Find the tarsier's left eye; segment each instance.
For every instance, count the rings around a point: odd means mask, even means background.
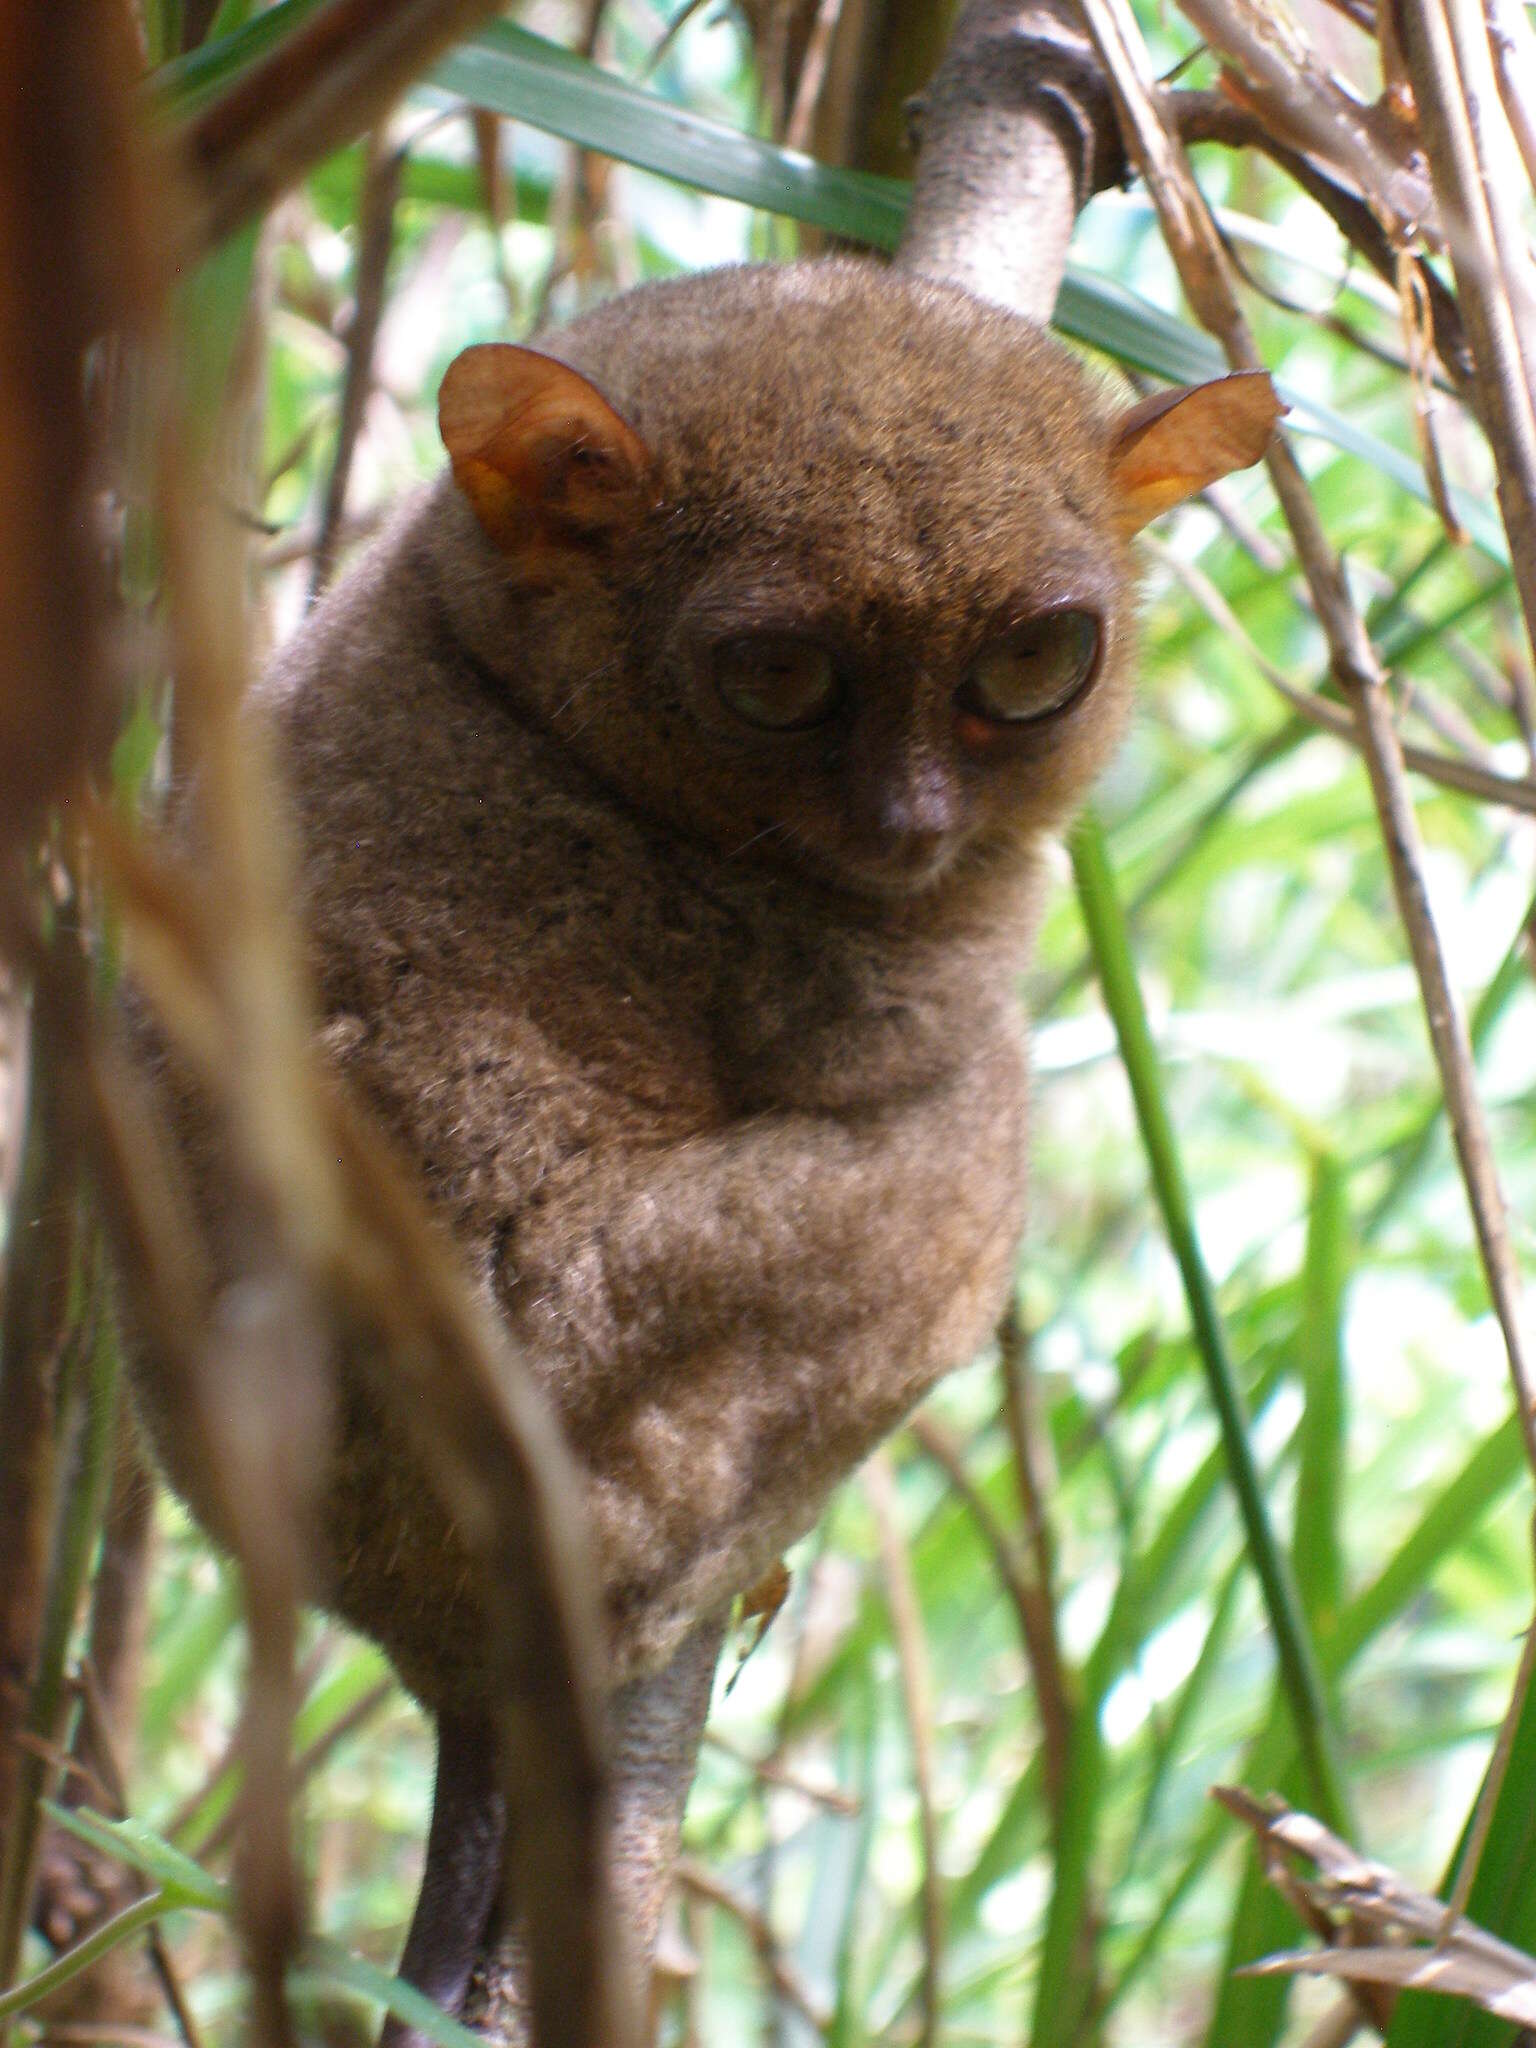
[[[1100,621],[1094,613],[1073,608],[1044,613],[1013,626],[978,655],[956,699],[962,711],[991,723],[1016,726],[1046,719],[1064,711],[1090,683],[1097,668],[1101,641]]]
[[[842,691],[831,653],[824,645],[792,633],[771,631],[727,637],[715,643],[710,655],[715,689],[726,707],[750,725],[766,730],[791,731],[817,726],[832,715]]]

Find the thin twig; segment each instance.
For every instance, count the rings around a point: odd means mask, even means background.
[[[1220,92],[1182,90],[1162,94],[1161,103],[1186,147],[1213,142],[1234,149],[1260,151],[1293,179],[1329,216],[1345,240],[1395,292],[1397,252],[1390,237],[1365,201],[1299,148],[1292,146],[1253,109]],[[1471,380],[1471,357],[1456,299],[1431,271],[1425,271],[1425,282],[1437,353],[1456,389],[1466,392]]]
[[[996,1570],[1015,1611],[1034,1687],[1042,1734],[1042,1767],[1054,1827],[1060,1828],[1071,1730],[1071,1709],[1061,1664],[1053,1611],[1047,1590],[1028,1575],[1017,1547],[970,1476],[960,1450],[933,1417],[919,1411],[908,1426],[926,1454],[942,1467],[956,1493],[965,1503],[991,1553]]]
[[[1501,101],[1529,180],[1536,187],[1536,39],[1519,0],[1485,0],[1487,30]]]
[[[347,364],[337,425],[337,439],[312,560],[309,598],[312,603],[329,582],[338,555],[352,462],[374,376],[374,355],[384,309],[387,272],[394,241],[394,221],[404,158],[377,130],[369,139],[359,210],[352,310],[346,334]]]
[[[310,558],[320,544],[319,525],[302,525],[284,530],[256,554],[257,566],[267,573]],[[340,521],[334,537],[334,544],[338,550],[365,540],[380,529],[386,518],[387,508],[382,505],[360,512],[347,514]]]
[[[373,1684],[341,1715],[292,1760],[291,1777],[295,1792],[314,1775],[338,1746],[399,1695],[398,1683],[393,1678],[382,1678]],[[198,1845],[199,1860],[205,1861],[220,1851],[232,1838],[238,1824],[237,1810],[231,1807]],[[211,1782],[215,1784],[238,1752],[233,1750]],[[199,1803],[206,1798],[210,1786],[205,1784],[197,1796]]]
[[[855,1818],[861,1810],[859,1799],[835,1786],[817,1783],[791,1768],[776,1756],[758,1757],[711,1726],[706,1729],[703,1739],[705,1745],[731,1758],[760,1780],[792,1792],[811,1803],[843,1818]],[[787,1690],[786,1697],[793,1701],[793,1688]]]
[[[1473,350],[1478,412],[1495,457],[1499,503],[1510,542],[1511,559],[1532,646],[1536,650],[1536,401],[1521,329],[1527,308],[1514,265],[1529,264],[1473,110],[1495,115],[1498,104],[1482,15],[1460,0],[1394,0],[1400,39],[1413,83],[1423,137],[1445,214],[1451,259]]]
[[[747,1936],[778,1997],[791,2006],[817,2033],[826,2033],[832,2016],[825,2010],[785,1954],[772,1928],[754,1906],[705,1866],[685,1855],[678,1859],[675,1875],[684,1892],[724,1910],[737,1920]]]
[[[929,1658],[909,1555],[899,1522],[894,1478],[887,1453],[880,1449],[865,1466],[865,1486],[876,1520],[887,1594],[895,1637],[903,1701],[911,1744],[922,1848],[921,1892],[923,1943],[920,2040],[924,2048],[937,2048],[942,2018],[943,1908],[939,1842],[933,1778],[932,1684]]]
[[[1241,648],[1273,688],[1298,715],[1363,754],[1366,745],[1357,722],[1347,707],[1292,683],[1247,632],[1240,619],[1209,576],[1203,570],[1151,536],[1143,536],[1143,544],[1189,592],[1211,620]],[[1528,815],[1536,815],[1536,777],[1509,777],[1481,764],[1409,742],[1399,741],[1404,765],[1436,782],[1483,801],[1499,804]]]
[[[832,42],[842,10],[843,0],[819,0],[796,82],[794,97],[782,138],[788,148],[804,152],[810,148],[817,107],[824,87]]]
[[[649,81],[673,47],[683,30],[712,0],[686,0],[684,7],[671,19],[649,53],[638,75],[640,83]]]

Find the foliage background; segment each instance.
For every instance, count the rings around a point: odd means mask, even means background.
[[[956,1374],[793,1558],[787,1606],[717,1704],[689,1819],[679,1930],[698,1962],[665,2014],[664,2040],[846,2044],[916,2038],[938,2013],[945,2043],[1076,2039],[1039,1977],[1065,1960],[1092,1997],[1091,2035],[1140,2047],[1305,2041],[1337,1995],[1225,1974],[1297,1936],[1208,1787],[1231,1779],[1316,1804],[1287,1732],[1267,1620],[1067,855],[1025,993],[1037,1022],[1033,1221],[1021,1258],[1017,1341]],[[1144,686],[1135,733],[1097,798],[1098,827],[1128,927],[1204,1263],[1214,1283],[1271,1527],[1295,1568],[1359,1846],[1433,1889],[1471,1809],[1530,1611],[1529,1499],[1505,1376],[1363,768],[1354,747],[1299,720],[1265,673],[1311,691],[1328,665],[1261,474],[1163,523],[1147,546]],[[487,31],[408,97],[383,133],[332,158],[185,285],[177,316],[195,375],[245,378],[248,433],[235,512],[251,525],[255,632],[273,643],[301,617],[337,448],[338,397],[356,351],[364,213],[382,155],[401,150],[388,270],[345,496],[347,545],[436,460],[434,389],[455,351],[680,267],[794,252],[784,159],[763,151],[699,173],[736,199],[573,150],[538,118],[682,170],[689,159],[658,107],[606,99],[592,76]],[[1240,259],[1263,352],[1296,402],[1297,449],[1393,677],[1404,733],[1519,779],[1536,773],[1531,684],[1508,569],[1487,546],[1452,543],[1424,498],[1396,303],[1289,181],[1253,155],[1202,152],[1200,176]],[[431,1776],[425,1729],[373,1650],[314,1622],[296,1745],[323,1744],[301,1804],[317,1927],[387,1966],[411,1901]],[[1533,817],[1415,780],[1430,897],[1476,1032],[1481,1087],[1527,1266],[1536,1193],[1536,993],[1531,982]],[[130,1779],[131,1811],[218,1872],[243,1646],[232,1574],[166,1503]],[[612,0],[593,17],[532,5],[519,20],[665,101],[745,133],[766,133],[761,32],[716,0],[672,23],[648,0]],[[1210,346],[1137,308],[1183,317],[1177,284],[1142,192],[1097,200],[1073,246],[1078,273],[1136,297],[1079,291],[1073,323],[1142,369]],[[225,0],[198,55],[177,60],[179,8],[146,0],[146,56],[169,103],[186,105],[243,56],[253,5]],[[242,2005],[235,1947],[217,1914],[172,1919],[171,1955],[208,2042],[234,2038]],[[892,192],[799,177],[800,210],[888,241]],[[1438,426],[1446,467],[1491,536],[1487,450],[1450,402]],[[1405,2000],[1392,2039],[1510,2040],[1513,2028]],[[152,776],[163,705],[150,690],[118,748],[120,780]],[[1336,16],[1303,13],[1334,63],[1370,91],[1370,46]],[[1162,68],[1197,47],[1189,26],[1147,4],[1138,15]],[[1054,1787],[1026,1610],[1047,1643],[1045,1722],[1073,1748]],[[526,118],[470,123],[461,96],[499,105],[515,89]],[[1536,1758],[1520,1753],[1508,1796],[1530,1805]],[[327,1995],[318,2017],[338,2037],[359,2023]]]

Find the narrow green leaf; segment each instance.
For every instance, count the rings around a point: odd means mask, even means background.
[[[575,143],[701,189],[794,218],[847,238],[885,248],[895,247],[905,218],[907,186],[891,179],[828,167],[813,159],[687,111],[602,70],[555,44],[509,22],[492,22],[443,59],[432,73],[432,83],[491,111],[523,121]]]
[[[1220,1427],[1227,1464],[1274,1637],[1281,1678],[1320,1818],[1347,1833],[1348,1803],[1316,1657],[1288,1562],[1276,1539],[1250,1446],[1248,1419],[1196,1231],[1157,1060],[1100,827],[1090,811],[1079,823],[1072,840],[1073,869],[1091,948],[1130,1084],[1154,1189],[1183,1282],[1195,1336]]]
[[[1303,1277],[1303,1315],[1296,1352],[1304,1393],[1292,1552],[1298,1587],[1309,1621],[1319,1637],[1326,1637],[1336,1625],[1343,1588],[1341,1509],[1346,1427],[1342,1316],[1348,1269],[1348,1210],[1345,1177],[1336,1158],[1324,1155],[1314,1161]]]
[[[1092,1860],[1098,1837],[1098,1812],[1105,1774],[1105,1750],[1098,1713],[1085,1707],[1073,1719],[1059,1830],[1056,1835],[1054,1881],[1040,1960],[1030,2036],[1032,2048],[1074,2048],[1083,2040],[1087,2001],[1094,1979],[1086,1944],[1090,1938],[1089,1894]]]
[[[0,2022],[24,2013],[84,1973],[112,1951],[148,1928],[160,1915],[178,1903],[156,1891],[130,1904],[39,1972],[0,1995]]]
[[[52,1802],[43,1802],[53,1822],[91,1846],[151,1878],[164,1895],[165,1905],[188,1905],[226,1914],[232,1909],[231,1889],[147,1825],[136,1819],[108,1820],[85,1809],[70,1809]]]
[[[1378,1632],[1398,1617],[1427,1584],[1436,1568],[1457,1545],[1465,1541],[1507,1492],[1525,1463],[1518,1417],[1512,1414],[1476,1448],[1459,1471],[1434,1499],[1388,1563],[1343,1609],[1336,1633],[1321,1646],[1324,1666],[1331,1675],[1342,1671]]]
[[[146,1687],[140,1717],[140,1739],[147,1752],[157,1750],[169,1737],[174,1720],[187,1706],[221,1648],[238,1626],[241,1611],[238,1589],[232,1571],[223,1568],[211,1592],[188,1591],[158,1645],[158,1666]]]
[[[1524,1448],[1518,1418],[1512,1416],[1481,1444],[1439,1493],[1374,1581],[1344,1607],[1336,1632],[1319,1647],[1325,1671],[1333,1681],[1418,1597],[1444,1559],[1469,1537],[1506,1494],[1524,1467]],[[1159,1952],[1165,1930],[1215,1854],[1232,1839],[1232,1822],[1220,1809],[1212,1808],[1105,2002],[1106,2013],[1119,2003]],[[1234,1775],[1240,1782],[1264,1789],[1279,1782],[1294,1752],[1287,1716],[1277,1708],[1266,1727],[1252,1741]]]
[[[302,1945],[298,1962],[286,1979],[291,1994],[312,1996],[341,1989],[370,2000],[409,2023],[444,2048],[485,2048],[484,2038],[447,2015],[419,1990],[330,1940],[313,1936]]]
[[[278,45],[322,4],[324,0],[278,0],[276,4],[227,34],[206,40],[197,50],[159,67],[154,74],[154,84],[171,111],[184,114],[203,104]]]
[[[1175,1699],[1172,1712],[1154,1729],[1152,1767],[1145,1786],[1135,1831],[1124,1860],[1126,1869],[1134,1868],[1154,1830],[1170,1771],[1184,1752],[1188,1731],[1208,1702],[1227,1647],[1243,1576],[1240,1562],[1225,1574],[1197,1659]]]

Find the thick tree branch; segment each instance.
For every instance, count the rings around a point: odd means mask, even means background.
[[[1124,166],[1110,102],[1072,0],[970,0],[933,82],[916,107],[915,126],[919,155],[907,230],[894,260],[904,269],[951,282],[1045,323],[1054,305],[1075,216],[1093,192],[1119,180]]]

